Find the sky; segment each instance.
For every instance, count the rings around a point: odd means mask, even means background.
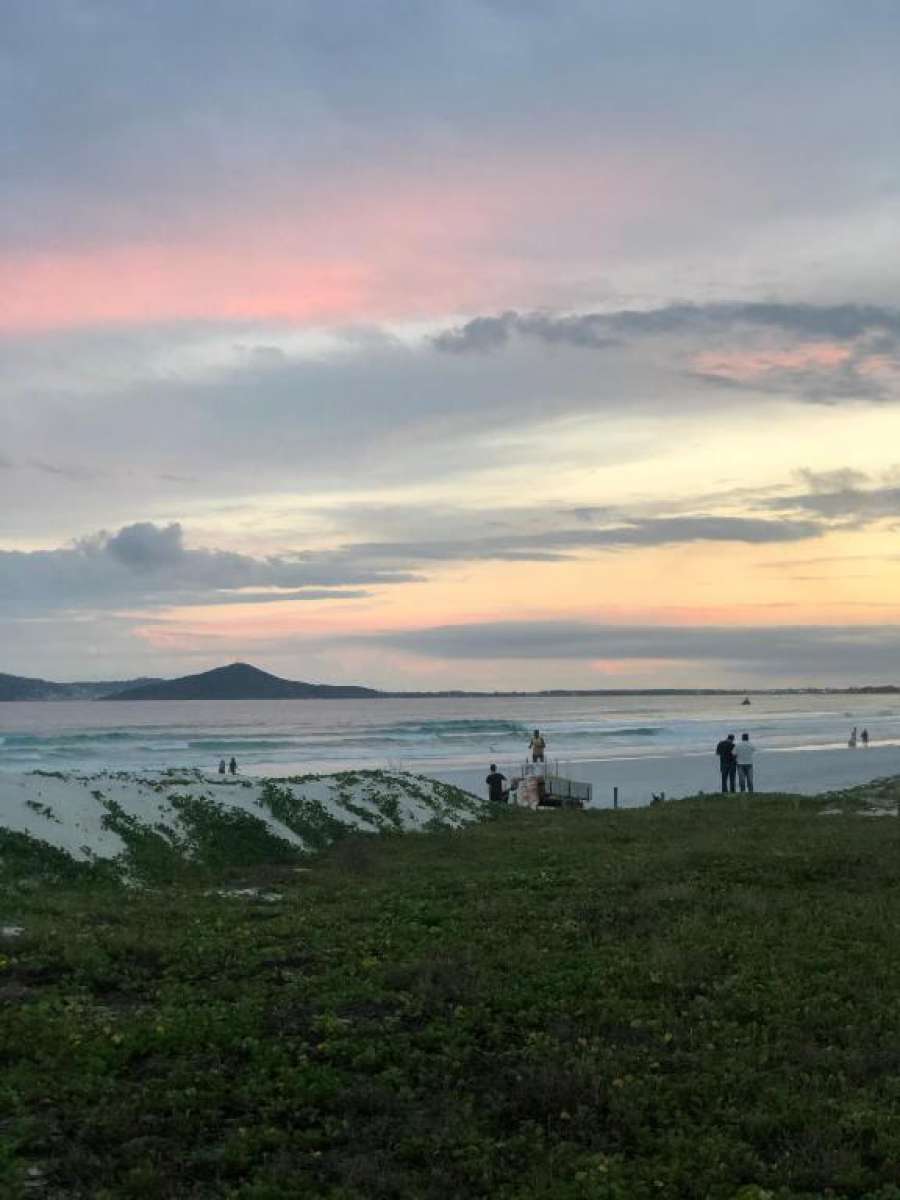
[[[4,0],[0,82],[0,671],[61,680],[185,675],[240,659],[290,678],[398,689],[749,687],[900,683],[900,73],[900,6],[890,0],[421,0]]]

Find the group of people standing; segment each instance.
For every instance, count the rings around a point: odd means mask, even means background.
[[[735,792],[735,783],[737,778],[740,792],[754,793],[753,760],[756,748],[745,731],[741,736],[741,741],[736,743],[734,733],[730,734],[717,744],[716,753],[719,758],[721,778],[721,793]]]
[[[719,759],[722,793],[735,792],[737,786],[741,792],[754,793],[754,757],[757,749],[746,731],[738,742],[734,733],[729,734],[717,744],[715,752]],[[502,802],[507,798],[506,777],[497,770],[496,764],[491,764],[486,781],[491,801]],[[533,763],[544,763],[545,741],[539,730],[535,729],[529,745]],[[855,749],[859,743],[867,748],[870,741],[868,730],[864,727],[860,733],[855,725],[849,737],[848,746]],[[224,769],[224,761],[219,770]],[[234,769],[232,760],[232,774]]]
[[[232,756],[227,767],[228,772],[233,776],[237,774],[237,763],[235,757]],[[218,773],[223,776],[226,774],[226,761],[223,757],[219,762]]]

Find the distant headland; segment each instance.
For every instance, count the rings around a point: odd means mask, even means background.
[[[384,691],[361,686],[320,684],[284,679],[245,663],[238,662],[204,672],[172,679],[142,678],[124,681],[96,681],[64,683],[0,673],[0,702],[73,700],[154,701],[208,700],[333,699],[377,699],[538,696],[542,697],[643,695],[650,696],[747,696],[747,688],[566,689],[483,691],[458,689],[425,691]],[[891,684],[845,687],[806,687],[751,689],[748,695],[792,695],[815,694],[859,695],[900,693],[900,686]]]

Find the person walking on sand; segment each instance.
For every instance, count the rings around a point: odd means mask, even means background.
[[[755,752],[755,747],[750,740],[748,732],[744,732],[734,751],[736,761],[739,789],[742,794],[745,790],[750,794],[754,793],[753,776],[753,759]]]
[[[539,762],[544,763],[545,741],[541,735],[539,730],[535,729],[529,745],[532,755],[532,761],[535,763]]]
[[[231,775],[236,775],[237,771],[237,763],[235,757],[232,756],[229,763],[229,771]]]
[[[489,799],[491,803],[504,803],[507,797],[503,785],[506,781],[506,776],[498,772],[496,764],[490,764],[490,771],[485,781],[489,790]]]
[[[735,792],[735,782],[737,761],[734,752],[735,734],[730,734],[718,743],[715,750],[720,762],[721,784],[722,793]]]
[[[221,758],[218,767],[218,773],[223,776],[225,775],[226,771],[226,762],[224,758]]]
[[[868,748],[869,742],[869,736],[868,731],[865,727],[860,734],[860,739],[864,747],[864,748]]]
[[[848,742],[848,748],[857,748],[857,728],[858,727],[854,726],[851,732]]]

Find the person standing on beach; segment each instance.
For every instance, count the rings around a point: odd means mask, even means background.
[[[237,763],[235,757],[232,756],[229,763],[229,771],[231,775],[236,775],[237,771]]]
[[[545,741],[538,729],[535,729],[528,748],[532,751],[532,761],[535,763],[539,762],[544,763]]]
[[[753,779],[753,757],[755,753],[755,747],[750,740],[748,733],[744,732],[740,741],[734,749],[740,793],[746,791],[751,794],[754,792]]]
[[[858,727],[854,726],[851,732],[848,742],[848,748],[856,748],[857,744],[857,728]]]
[[[860,734],[860,739],[864,747],[867,748],[869,744],[869,736],[868,731],[865,727]]]
[[[218,773],[223,776],[225,775],[226,771],[226,762],[224,758],[221,758],[218,767]]]
[[[490,764],[490,771],[485,781],[489,790],[489,800],[493,803],[503,803],[506,799],[503,785],[506,781],[506,776],[501,773],[497,770],[496,764]]]
[[[721,786],[722,793],[735,792],[735,783],[737,762],[734,754],[735,748],[734,744],[735,734],[731,734],[719,742],[715,751],[720,760]]]

